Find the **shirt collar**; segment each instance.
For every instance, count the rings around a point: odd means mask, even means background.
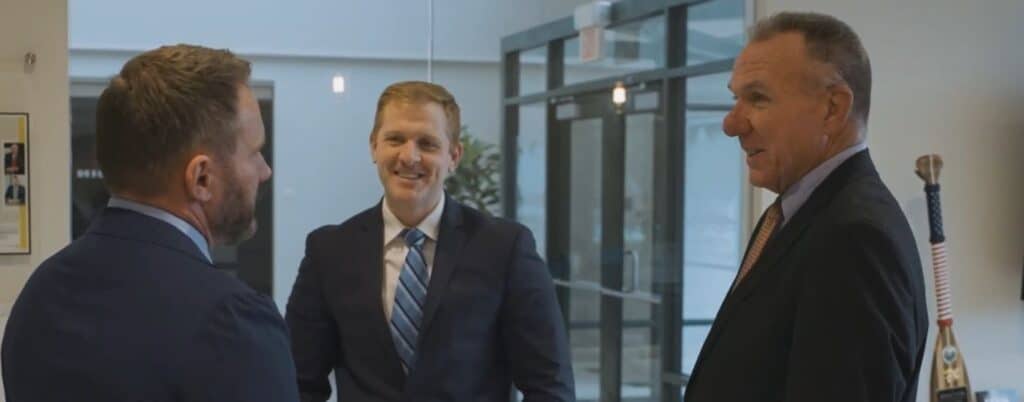
[[[208,262],[213,263],[209,250],[209,245],[207,239],[194,226],[182,219],[162,209],[115,196],[112,196],[108,203],[108,207],[119,208],[133,211],[160,220],[169,224],[177,229],[187,236],[198,248]]]
[[[785,225],[796,213],[808,199],[814,191],[838,166],[857,153],[868,148],[866,142],[861,142],[846,149],[817,166],[795,183],[781,195],[782,220],[780,227]]]
[[[441,198],[434,208],[416,227],[430,239],[436,242],[438,237],[440,223],[446,200],[443,194]],[[406,228],[392,211],[385,197],[382,203],[382,212],[384,224],[384,235],[385,245],[394,240]]]

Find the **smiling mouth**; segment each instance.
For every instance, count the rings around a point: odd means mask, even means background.
[[[747,157],[753,157],[765,151],[760,149],[754,149],[756,150],[752,150],[746,151]]]
[[[406,179],[409,180],[418,180],[424,177],[425,175],[421,173],[401,172],[393,172],[394,175],[400,178]]]

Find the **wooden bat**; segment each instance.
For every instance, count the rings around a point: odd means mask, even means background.
[[[952,305],[944,235],[943,231],[938,179],[943,163],[940,156],[932,154],[919,157],[916,162],[916,174],[926,182],[925,191],[927,199],[929,221],[931,250],[935,280],[939,328],[934,353],[930,398],[931,402],[973,402],[974,400],[962,354],[952,330]]]

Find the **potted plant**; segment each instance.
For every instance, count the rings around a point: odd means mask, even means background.
[[[462,126],[460,135],[463,148],[462,158],[453,175],[449,177],[446,183],[447,193],[456,200],[493,216],[499,214],[500,198],[500,181],[501,158],[494,144],[487,143],[471,135],[466,126]]]

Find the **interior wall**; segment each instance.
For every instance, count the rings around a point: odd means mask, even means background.
[[[0,330],[4,327],[11,306],[34,267],[66,244],[70,236],[70,150],[67,64],[67,0],[11,0],[4,2],[0,16],[0,70],[0,112],[29,112],[29,144],[31,251],[30,255],[0,255]],[[34,52],[38,58],[36,64],[27,73],[23,65],[23,58],[26,52]],[[0,384],[0,402],[4,399]]]

